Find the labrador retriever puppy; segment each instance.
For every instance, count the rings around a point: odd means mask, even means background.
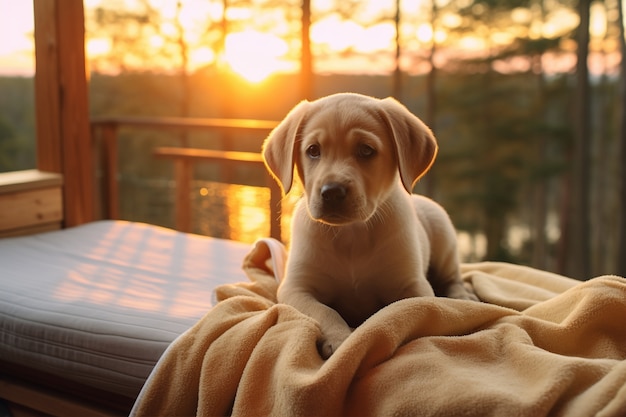
[[[436,140],[428,127],[393,98],[379,99],[352,93],[342,93],[298,104],[270,134],[263,145],[263,155],[268,169],[287,194],[291,190],[295,169],[304,189],[304,196],[296,205],[292,218],[291,241],[285,277],[278,290],[278,302],[291,305],[319,322],[322,335],[318,345],[322,358],[330,357],[357,326],[381,308],[398,300],[410,297],[437,295],[476,301],[477,297],[463,285],[460,278],[455,229],[444,209],[429,198],[411,194],[414,183],[431,167],[438,150]]]

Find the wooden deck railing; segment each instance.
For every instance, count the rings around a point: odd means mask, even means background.
[[[278,123],[277,121],[242,119],[221,119],[187,118],[114,117],[109,118],[98,118],[91,121],[92,137],[99,142],[103,180],[103,214],[105,218],[119,219],[119,192],[117,180],[118,164],[118,132],[121,127],[128,127],[157,130],[209,130],[233,133],[247,131],[258,132],[261,138],[271,131]],[[175,165],[175,185],[176,189],[175,208],[175,224],[177,230],[189,232],[192,224],[191,207],[191,186],[194,163],[215,162],[223,166],[229,166],[241,164],[264,165],[260,153],[187,148],[181,147],[156,147],[153,152],[154,157],[172,159]],[[281,191],[273,179],[267,174],[267,185],[270,190],[270,236],[281,239],[280,214]],[[226,182],[233,182],[232,177]]]

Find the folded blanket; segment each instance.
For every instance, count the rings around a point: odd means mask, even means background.
[[[500,263],[465,264],[462,268],[463,279],[472,285],[483,303],[431,297],[411,298],[388,305],[362,324],[326,362],[320,358],[315,344],[321,333],[315,321],[286,305],[276,304],[276,292],[286,256],[282,244],[267,238],[257,243],[243,263],[251,282],[219,287],[216,292],[220,302],[191,329],[179,337],[165,352],[140,394],[131,415],[138,416],[175,415],[328,416],[332,415],[509,416],[626,416],[626,280],[612,275],[581,282],[529,268]]]

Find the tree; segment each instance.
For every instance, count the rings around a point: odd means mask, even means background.
[[[441,101],[440,113],[454,114],[453,124],[461,126],[453,131],[440,130],[456,138],[454,155],[442,148],[444,167],[439,163],[442,184],[437,191],[449,195],[457,184],[455,193],[464,214],[458,224],[471,230],[482,231],[487,238],[487,259],[511,259],[508,234],[514,221],[526,229],[535,226],[531,242],[544,257],[548,252],[546,237],[546,219],[549,213],[548,182],[561,172],[563,165],[559,158],[565,142],[567,122],[553,110],[569,102],[559,98],[567,92],[567,83],[561,83],[563,77],[554,77],[548,82],[543,71],[542,56],[547,53],[556,54],[567,31],[546,39],[529,26],[541,11],[536,1],[476,1],[457,10],[464,24],[459,26],[459,33],[449,33],[449,38],[461,39],[465,35],[482,34],[486,48],[462,59],[451,61],[437,73],[449,73],[441,84],[446,86]],[[502,33],[514,33],[518,36],[511,41],[499,42]],[[537,204],[529,204],[528,192],[534,194]],[[514,11],[528,19],[511,19]],[[451,168],[446,159],[452,156],[455,166]],[[459,81],[451,84],[451,78],[455,78]],[[441,48],[450,47],[450,42]],[[519,65],[525,61],[527,66]]]
[[[16,159],[19,154],[19,146],[14,129],[4,120],[0,117],[0,172],[6,172],[16,170]]]
[[[573,198],[571,208],[572,215],[570,226],[572,231],[571,238],[566,240],[571,243],[568,253],[571,261],[568,275],[584,279],[590,278],[591,269],[590,260],[591,253],[590,240],[590,168],[591,132],[590,123],[591,117],[589,75],[588,61],[590,33],[589,32],[591,0],[579,0],[578,7],[580,22],[577,31],[577,56],[574,123],[575,127],[575,144],[573,152],[572,170]]]
[[[93,72],[110,72],[114,73],[132,70],[145,67],[151,61],[153,49],[150,45],[149,40],[151,35],[155,34],[157,28],[156,24],[160,19],[158,12],[152,8],[147,0],[140,1],[135,9],[128,9],[124,0],[113,0],[87,11],[87,38],[92,39],[107,39],[110,46],[110,51],[90,58],[90,66]]]
[[[462,110],[469,116],[464,122],[474,125],[473,143],[468,151],[474,154],[473,162],[481,165],[475,169],[476,190],[475,198],[480,207],[482,226],[487,243],[485,258],[492,260],[509,260],[510,255],[506,245],[506,236],[508,216],[516,206],[523,166],[522,159],[523,151],[520,147],[520,141],[524,136],[523,115],[517,112],[525,107],[504,106],[504,102],[512,97],[522,98],[523,94],[519,93],[520,84],[512,84],[500,81],[504,78],[494,70],[494,64],[500,57],[501,47],[494,44],[491,32],[510,22],[507,17],[513,8],[527,6],[526,1],[504,2],[488,1],[474,1],[469,7],[458,9],[460,13],[472,22],[474,31],[481,27],[486,51],[485,56],[464,60],[464,64],[469,63],[469,71],[476,71],[477,75],[471,76],[477,83],[473,95],[480,105]]]
[[[0,172],[35,168],[36,164],[36,152],[34,119],[35,115],[34,90],[34,79],[25,77],[0,77]]]
[[[431,0],[430,20],[431,30],[431,45],[429,49],[427,59],[429,66],[429,70],[426,76],[426,105],[425,120],[427,125],[435,132],[437,128],[436,124],[437,116],[437,94],[436,90],[437,74],[437,68],[435,64],[435,57],[437,49],[437,41],[436,37],[437,31],[438,9],[436,0]],[[425,177],[425,194],[434,198],[436,188],[434,171]]]
[[[621,209],[620,229],[618,251],[618,258],[617,273],[626,278],[626,215],[624,214],[626,211],[626,41],[624,27],[625,20],[623,10],[623,0],[618,0],[619,20],[618,18],[621,59],[620,70],[621,86],[621,115],[620,138],[621,146],[620,155],[621,177],[620,197]]]
[[[396,98],[398,101],[402,101],[402,72],[400,60],[401,54],[401,46],[400,25],[401,19],[400,0],[396,0],[395,3],[394,24],[395,28],[395,54],[394,59],[395,65],[392,77],[392,96]]]
[[[311,13],[311,0],[302,0],[301,34],[300,80],[301,86],[301,95],[302,99],[313,99],[313,62],[310,39]]]
[[[532,219],[534,224],[533,233],[533,241],[532,264],[536,267],[542,269],[546,269],[547,265],[547,245],[546,228],[548,211],[547,198],[547,181],[538,180],[536,184],[534,192],[532,197],[534,206],[533,215]],[[536,73],[539,100],[538,105],[542,111],[546,103],[546,90],[543,63],[543,58],[546,50],[540,50],[531,55],[531,60],[530,71]],[[539,165],[543,165],[547,158],[547,137],[541,133],[537,144],[537,159]],[[545,6],[543,0],[539,0],[540,21],[543,26],[545,19]],[[540,115],[541,119],[545,121],[545,112],[541,111]]]

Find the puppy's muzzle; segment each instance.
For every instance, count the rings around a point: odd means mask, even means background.
[[[346,187],[339,183],[335,183],[334,182],[323,185],[320,192],[325,206],[331,207],[335,208],[342,204],[346,197],[348,192]]]
[[[323,185],[319,192],[317,200],[317,209],[313,211],[313,217],[326,223],[331,224],[342,224],[347,221],[351,221],[353,216],[349,202],[349,189],[346,185],[336,182],[330,182]]]

